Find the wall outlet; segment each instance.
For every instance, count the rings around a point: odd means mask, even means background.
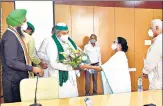
[[[151,40],[145,40],[144,44],[147,45],[151,45]]]

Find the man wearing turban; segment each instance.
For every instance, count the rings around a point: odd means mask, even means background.
[[[23,38],[24,41],[27,47],[30,58],[30,59],[33,64],[34,65],[38,66],[39,65],[42,69],[46,69],[47,68],[47,64],[43,62],[37,57],[36,52],[35,45],[35,41],[33,37],[32,36],[33,32],[34,34],[35,28],[32,23],[28,22],[23,26],[25,27],[22,27],[24,37]]]
[[[23,28],[25,21],[26,23],[26,15],[27,11],[24,9],[17,9],[13,11],[7,16],[6,21],[8,25],[8,27],[7,29],[3,35],[1,43],[1,47],[2,63],[2,80],[3,90],[4,102],[7,103],[15,102],[19,102],[21,101],[20,96],[19,86],[22,79],[27,78],[33,73],[37,73],[41,76],[43,75],[43,71],[40,68],[36,67],[32,67],[28,52],[24,42],[22,39],[23,35],[24,36],[22,32],[22,26]]]
[[[69,53],[69,49],[70,47],[74,50],[79,49],[76,45],[74,41],[69,37],[68,32],[68,26],[64,23],[57,23],[54,28],[52,28],[56,30],[52,30],[52,34],[54,34],[50,37],[45,39],[42,43],[38,51],[38,56],[43,58],[48,61],[48,67],[49,77],[54,77],[58,79],[59,85],[58,90],[59,88],[59,98],[64,98],[77,97],[78,95],[78,91],[76,78],[76,74],[77,70],[72,68],[72,66],[63,64],[63,63],[59,61],[64,59],[64,56],[60,53],[63,52]]]

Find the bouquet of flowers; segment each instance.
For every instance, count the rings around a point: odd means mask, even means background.
[[[78,49],[79,50],[73,50],[71,47],[69,48],[68,49],[69,52],[60,52],[62,53],[59,53],[63,55],[65,59],[61,61],[60,62],[67,65],[70,65],[74,68],[78,68],[80,64],[90,64],[90,61],[88,55],[82,51]]]

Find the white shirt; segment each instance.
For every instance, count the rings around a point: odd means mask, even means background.
[[[96,42],[94,48],[90,42],[88,44],[84,46],[84,51],[87,55],[88,54],[91,64],[93,64],[99,62],[100,65],[101,63],[101,57],[100,48],[98,44]]]
[[[149,48],[148,50],[146,59],[144,61],[144,66],[143,73],[148,74],[149,82],[149,89],[162,89],[162,32],[161,34],[157,36],[157,37],[153,39],[153,43],[152,44]]]

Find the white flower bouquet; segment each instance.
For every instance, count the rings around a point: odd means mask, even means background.
[[[78,68],[80,64],[90,64],[90,61],[88,55],[82,51],[78,49],[79,50],[73,50],[71,47],[69,48],[68,49],[69,52],[68,53],[66,52],[60,52],[62,53],[59,53],[63,55],[65,59],[61,61],[60,62],[67,65],[70,65],[74,68]]]

